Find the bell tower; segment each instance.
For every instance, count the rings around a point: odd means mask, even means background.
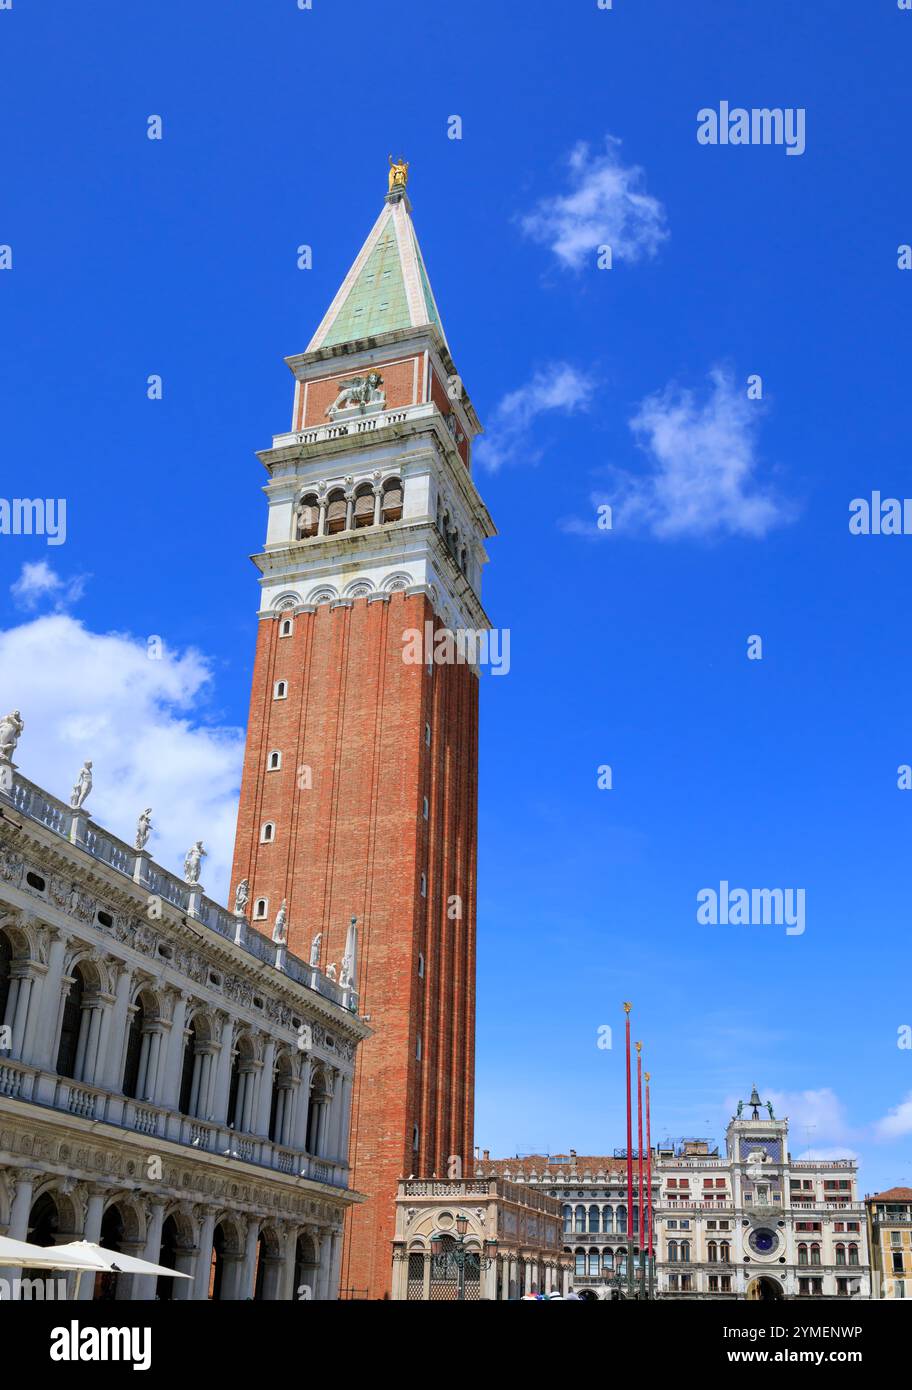
[[[389,1294],[396,1184],[399,1177],[468,1172],[473,1142],[478,718],[478,671],[463,660],[437,665],[429,651],[415,659],[415,634],[490,627],[479,598],[486,540],[496,532],[471,475],[471,449],[481,427],[454,364],[413,225],[404,162],[390,159],[389,191],[379,216],[304,353],[286,359],[295,383],[291,429],[258,455],[267,473],[268,520],[265,546],[253,559],[260,573],[261,603],[233,871],[234,883],[247,878],[252,923],[269,932],[284,901],[288,948],[333,975],[349,969],[345,944],[351,916],[358,918],[357,1007],[370,1018],[373,1035],[360,1049],[352,1102],[351,1183],[368,1201],[351,1212],[343,1250],[340,1287],[374,1299]]]

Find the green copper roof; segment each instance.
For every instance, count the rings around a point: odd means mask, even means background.
[[[409,311],[395,231],[389,222],[385,231],[369,257],[324,340],[324,347],[411,326]]]
[[[309,346],[309,350],[337,345],[388,332],[433,324],[445,336],[406,201],[398,200],[386,204]]]

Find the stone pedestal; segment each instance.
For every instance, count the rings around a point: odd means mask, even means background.
[[[89,820],[89,813],[83,808],[71,810],[71,819],[69,836],[70,842],[76,845],[82,845],[85,841],[87,828]]]

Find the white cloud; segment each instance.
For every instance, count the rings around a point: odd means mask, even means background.
[[[792,509],[756,481],[758,463],[755,439],[759,406],[718,366],[709,373],[711,387],[707,400],[699,403],[694,393],[671,384],[663,392],[646,398],[628,424],[650,463],[652,470],[644,475],[614,469],[611,490],[593,497],[593,503],[609,502],[613,505],[615,528],[645,526],[660,538],[744,535],[761,539],[769,530],[792,520]]]
[[[907,1096],[875,1125],[875,1132],[878,1139],[887,1140],[899,1138],[912,1134],[912,1090]]]
[[[62,579],[45,560],[24,563],[19,577],[9,588],[18,606],[32,611],[46,601],[50,601],[55,609],[59,611],[76,602],[82,595],[85,583],[85,575],[78,575],[68,580]]]
[[[531,445],[533,426],[538,416],[552,412],[570,414],[588,407],[595,385],[594,380],[568,363],[557,361],[535,372],[529,383],[505,395],[492,412],[488,435],[480,439],[475,447],[476,461],[493,472],[506,464],[521,462],[534,464],[541,456],[543,449]]]
[[[787,1117],[790,1122],[790,1138],[794,1147],[803,1140],[819,1157],[824,1157],[824,1150],[813,1147],[823,1142],[827,1147],[826,1157],[852,1157],[847,1150],[834,1148],[839,1142],[853,1137],[853,1132],[847,1122],[843,1103],[831,1088],[793,1092],[763,1091],[763,1097],[771,1100],[778,1118]]]
[[[563,267],[578,270],[589,260],[594,265],[597,248],[603,245],[611,246],[612,259],[633,262],[655,255],[660,245],[667,237],[664,208],[658,200],[642,191],[644,175],[640,166],[624,166],[619,158],[620,141],[608,135],[604,154],[593,153],[587,142],[578,143],[567,158],[572,191],[542,199],[534,210],[520,218],[520,225],[528,236],[549,246]]]
[[[87,804],[93,819],[132,846],[137,817],[143,808],[152,806],[155,831],[148,847],[156,861],[182,875],[184,854],[194,840],[202,838],[209,853],[201,878],[209,896],[226,901],[243,747],[243,731],[202,723],[199,716],[211,677],[206,657],[191,649],[180,654],[164,649],[160,659],[149,659],[146,642],[119,633],[95,634],[68,615],[54,613],[0,632],[0,712],[19,708],[26,725],[15,758],[21,774],[66,802],[83,759],[92,758],[95,785]]]

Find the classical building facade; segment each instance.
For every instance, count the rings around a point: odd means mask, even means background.
[[[355,1296],[388,1297],[397,1185],[400,1176],[466,1173],[473,1143],[478,710],[478,661],[433,659],[440,632],[489,632],[479,593],[487,539],[495,530],[471,475],[471,447],[480,425],[453,362],[411,219],[404,166],[397,164],[379,217],[305,352],[286,360],[295,380],[291,427],[259,455],[267,475],[268,520],[265,546],[253,559],[260,572],[261,600],[233,878],[249,881],[254,920],[267,921],[287,901],[289,946],[305,954],[316,937],[317,960],[327,971],[345,960],[344,923],[355,913],[361,930],[361,1006],[376,1032],[358,1054],[352,1133],[353,1182],[369,1198],[349,1218],[341,1281]]]
[[[873,1297],[891,1299],[912,1299],[912,1187],[896,1187],[867,1197],[865,1203],[872,1268]]]
[[[460,1286],[467,1300],[509,1301],[531,1293],[568,1292],[572,1269],[571,1258],[562,1251],[560,1202],[526,1184],[507,1182],[495,1177],[453,1181],[403,1180],[398,1185],[391,1296],[396,1300],[425,1301],[449,1301],[460,1297]],[[464,1218],[465,1235],[458,1236],[459,1218]]]
[[[68,806],[15,773],[6,749],[0,780],[0,1232],[46,1246],[81,1238],[182,1271],[190,1280],[123,1276],[82,1280],[80,1297],[269,1299],[334,1298],[338,1287],[344,1215],[358,1196],[350,1189],[347,1149],[356,1048],[370,1030],[358,1016],[354,972],[346,988],[288,953],[278,926],[273,941],[253,930],[240,909],[233,915],[204,896],[198,881],[198,847],[189,853],[183,882],[91,820],[78,785]],[[137,828],[137,847],[148,839],[148,818]]]
[[[561,1219],[561,1249],[569,1264],[572,1288],[581,1294],[604,1298],[618,1274],[626,1274],[628,1209],[626,1178],[626,1156],[581,1156],[571,1149],[569,1154],[539,1155],[492,1160],[487,1150],[476,1159],[474,1169],[476,1179],[498,1179],[517,1187],[526,1186],[558,1202]],[[635,1154],[633,1216],[635,1273],[640,1269],[640,1225],[638,1163]],[[658,1200],[659,1179],[653,1170],[652,1180],[653,1204]],[[648,1239],[642,1243],[648,1250]],[[649,1230],[644,1218],[644,1230]]]
[[[660,1297],[776,1299],[870,1297],[871,1282],[864,1208],[857,1195],[857,1166],[853,1160],[795,1160],[788,1150],[788,1120],[775,1118],[770,1104],[761,1102],[755,1089],[749,1102],[741,1102],[727,1129],[725,1156],[704,1139],[657,1146],[654,1167],[662,1188],[656,1205],[657,1289]]]

